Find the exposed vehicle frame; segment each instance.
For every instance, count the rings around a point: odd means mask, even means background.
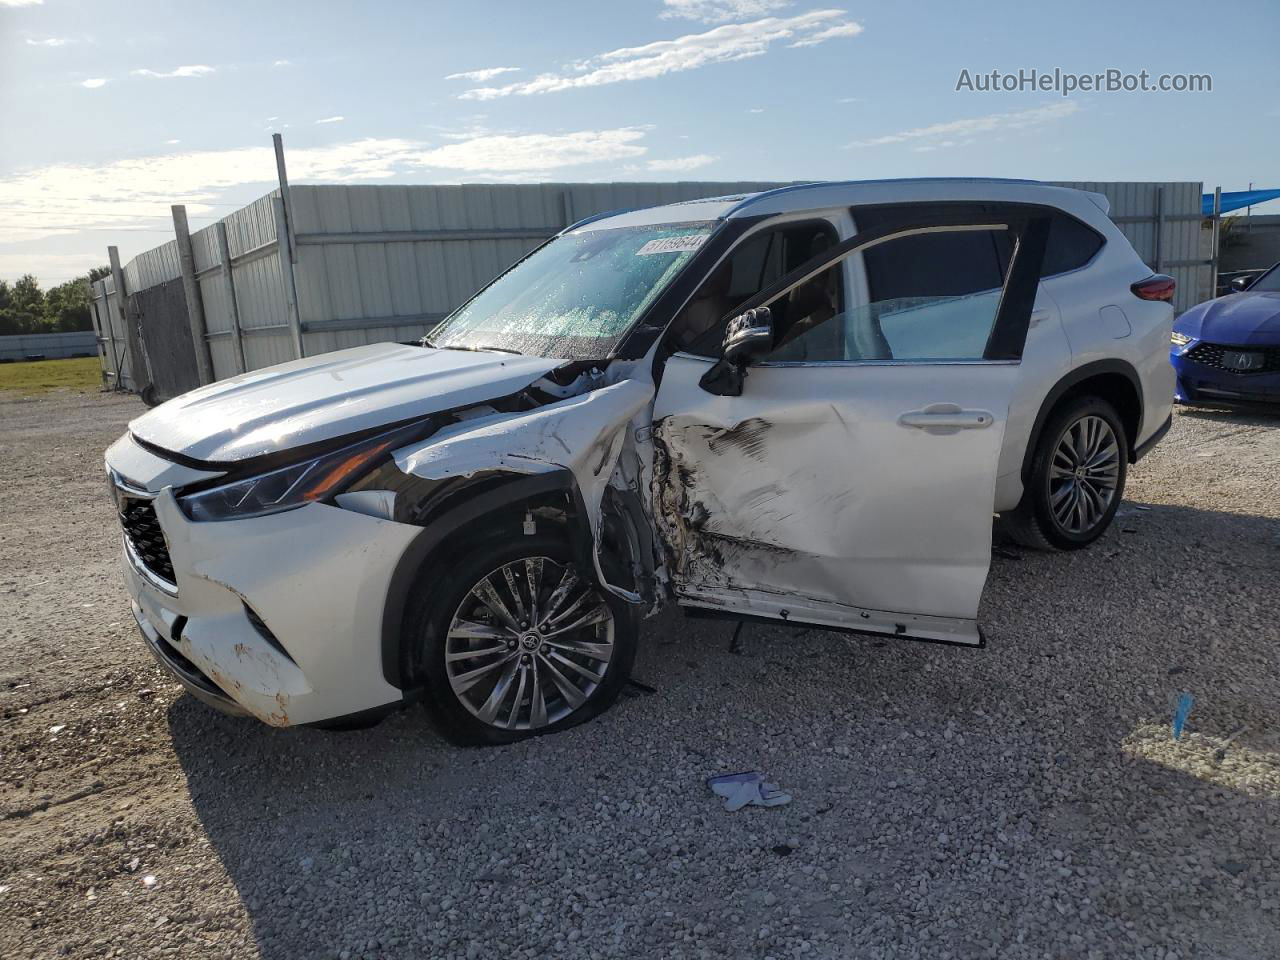
[[[1000,512],[1016,537],[1043,547],[1077,549],[1102,535],[1119,504],[1126,469],[1167,430],[1173,377],[1166,358],[1172,282],[1150,274],[1109,219],[1102,197],[1024,181],[932,180],[809,185],[592,218],[540,247],[457,311],[432,349],[379,345],[283,365],[196,391],[140,418],[106,456],[123,522],[126,577],[140,627],[154,653],[201,699],[277,724],[350,722],[422,698],[447,734],[463,742],[501,742],[583,721],[609,704],[628,674],[638,618],[673,600],[691,613],[981,645],[976,613],[989,566],[991,513]],[[650,277],[635,316],[607,338],[513,339],[523,356],[495,353],[466,321],[484,306],[535,290],[544,250],[561,251],[560,270],[606,254]],[[1001,275],[989,290],[894,300],[874,297],[872,253],[952,238],[989,243]],[[714,277],[735,272],[750,243],[775,247],[790,259],[740,299],[703,332],[690,318]],[[938,352],[917,332],[955,328],[966,335]],[[879,311],[897,324],[899,343],[888,344]]]

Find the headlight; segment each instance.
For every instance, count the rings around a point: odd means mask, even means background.
[[[1171,342],[1175,345],[1182,346],[1191,342],[1193,338],[1174,330],[1171,334]]]
[[[357,480],[389,452],[423,434],[424,428],[420,426],[394,431],[273,471],[180,497],[178,502],[189,519],[199,522],[241,519],[281,512],[328,498],[341,492]]]

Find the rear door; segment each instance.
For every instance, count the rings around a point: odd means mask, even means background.
[[[1036,293],[1046,222],[1032,210],[1010,206],[978,219],[944,216],[864,230],[803,265],[736,308],[771,307],[780,338],[773,354],[748,368],[741,396],[715,396],[698,384],[715,360],[683,351],[667,361],[655,404],[657,514],[681,605],[737,616],[748,615],[968,644],[980,643],[976,615],[989,565],[993,493],[1003,434]],[[941,237],[989,251],[1006,242],[1008,251],[991,282],[958,266]],[[892,283],[877,283],[877,266],[905,258],[932,257]],[[866,277],[860,290],[849,278]]]

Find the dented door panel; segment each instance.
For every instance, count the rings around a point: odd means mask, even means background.
[[[1017,365],[1000,363],[842,363],[751,367],[742,397],[713,396],[697,386],[710,361],[679,354],[669,361],[655,405],[654,516],[669,550],[668,567],[680,602],[766,616],[970,643],[977,642],[976,614],[989,563],[991,511],[996,469]]]

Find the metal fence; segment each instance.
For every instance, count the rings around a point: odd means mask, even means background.
[[[142,254],[94,285],[94,314],[107,380],[136,391],[174,379],[156,375],[160,358],[148,356],[148,323],[189,324],[199,384],[296,358],[378,341],[418,339],[479,287],[538,244],[571,223],[596,213],[772,188],[778,183],[631,183],[426,186],[290,186],[286,185],[187,238],[185,212],[175,207],[175,240]],[[1208,297],[1209,271],[1200,245],[1200,183],[1088,183],[1059,183],[1107,195],[1112,217],[1149,265],[1178,279],[1178,310]],[[188,310],[165,319],[152,310],[139,312],[138,295],[175,279],[185,281]]]
[[[95,356],[99,352],[93,331],[80,331],[40,334],[27,334],[0,336],[0,361],[44,359]]]

